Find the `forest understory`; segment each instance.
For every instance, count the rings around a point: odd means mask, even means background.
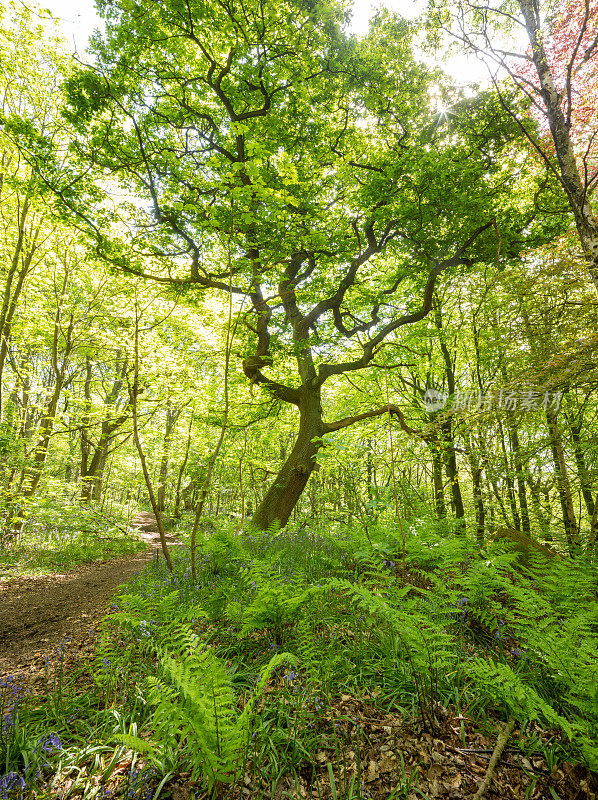
[[[389,0],[387,9],[333,0],[96,0],[98,31],[73,50],[56,10],[11,0],[0,9],[0,800],[416,800],[420,798],[598,800],[598,0]],[[79,0],[75,25],[91,19],[89,0]]]
[[[156,548],[158,536],[151,513],[136,517],[150,548],[139,555],[88,564],[83,569],[36,578],[3,578],[3,662],[15,668],[1,676],[2,740],[16,780],[5,784],[5,796],[49,798],[176,798],[238,797],[389,798],[472,797],[481,784],[507,716],[512,724],[486,796],[522,798],[589,798],[597,796],[598,775],[579,762],[581,751],[592,758],[595,725],[585,711],[588,728],[567,725],[579,712],[585,667],[558,688],[551,672],[581,633],[573,663],[583,649],[583,620],[596,596],[577,596],[575,619],[563,624],[571,606],[558,584],[568,566],[546,571],[545,556],[522,569],[519,554],[505,547],[487,553],[482,566],[466,543],[438,536],[407,534],[403,564],[402,539],[372,531],[371,547],[354,539],[325,538],[304,526],[271,537],[231,524],[218,532],[210,522],[201,537],[198,580],[191,579],[184,525],[177,525],[172,574]],[[539,611],[545,636],[538,636],[538,620],[529,620],[530,603]],[[584,568],[576,572],[577,587],[584,586]],[[18,602],[29,588],[32,603]],[[587,588],[596,585],[592,574],[586,573]],[[531,578],[537,586],[530,592],[524,588]]]

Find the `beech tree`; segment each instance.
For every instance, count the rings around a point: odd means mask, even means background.
[[[167,3],[103,1],[99,5],[108,25],[105,39],[95,41],[96,64],[79,70],[69,82],[67,118],[74,131],[67,159],[61,163],[41,137],[29,134],[37,169],[92,240],[96,254],[121,269],[185,292],[192,286],[235,295],[249,334],[242,365],[250,384],[299,409],[297,440],[252,518],[256,526],[284,525],[308,480],[327,434],[388,411],[388,404],[349,417],[325,421],[323,387],[330,378],[372,366],[384,342],[402,327],[420,322],[431,310],[435,286],[443,273],[453,274],[517,253],[545,237],[536,223],[532,197],[542,191],[530,177],[524,193],[513,192],[522,165],[514,161],[521,135],[489,93],[468,101],[451,91],[439,74],[415,60],[411,50],[411,31],[405,20],[379,15],[366,39],[358,41],[343,34],[345,14],[335,5],[293,0],[274,4],[171,0]],[[116,208],[88,177],[100,173],[140,200]],[[437,110],[442,94],[456,101],[451,117]],[[29,132],[17,120],[12,126],[22,134]]]

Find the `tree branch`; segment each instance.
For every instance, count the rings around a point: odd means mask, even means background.
[[[244,374],[250,381],[251,386],[255,384],[263,387],[274,396],[281,400],[295,405],[299,405],[300,399],[300,390],[282,384],[267,377],[261,372],[260,367],[271,363],[270,359],[266,357],[256,356],[251,356],[243,360],[242,365]]]
[[[401,428],[408,434],[417,436],[423,440],[428,442],[428,437],[422,431],[411,428],[407,423],[401,410],[394,404],[387,404],[376,409],[356,415],[343,418],[334,422],[324,424],[324,432],[327,433],[339,430],[350,426],[362,420],[371,418],[388,413],[396,417]]]
[[[421,308],[415,312],[404,315],[386,325],[371,339],[363,344],[363,355],[353,361],[330,365],[326,364],[320,365],[318,373],[318,385],[322,385],[330,376],[365,368],[372,360],[378,347],[390,333],[405,325],[412,324],[425,318],[432,308],[434,290],[437,278],[446,268],[463,264],[471,264],[472,260],[465,257],[465,253],[474,241],[479,237],[481,233],[495,225],[494,219],[476,229],[454,256],[437,263],[430,272],[425,286]]]

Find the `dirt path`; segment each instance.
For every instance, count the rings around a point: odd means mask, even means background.
[[[70,637],[64,652],[90,650],[93,639],[93,631],[109,608],[111,599],[117,588],[150,562],[160,544],[154,515],[143,511],[133,519],[132,526],[139,531],[139,536],[148,546],[145,552],[109,561],[82,565],[66,573],[40,577],[18,579],[5,587],[0,586],[0,678],[10,673],[22,684],[34,685],[44,670],[44,665],[49,661],[55,661],[58,648]],[[168,535],[168,544],[178,544],[177,540]]]

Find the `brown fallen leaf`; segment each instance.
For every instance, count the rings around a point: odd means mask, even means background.
[[[381,759],[379,763],[379,769],[382,774],[388,772],[393,771],[394,767],[394,761],[384,752]]]
[[[379,770],[378,765],[374,760],[370,760],[368,766],[367,774],[365,778],[366,782],[371,782],[377,779],[379,774]]]
[[[462,781],[462,774],[458,773],[448,779],[444,781],[445,788],[456,789],[460,788]]]
[[[127,757],[129,758],[124,759],[117,764],[112,773],[115,776],[125,773],[130,768],[132,761],[132,757]]]

